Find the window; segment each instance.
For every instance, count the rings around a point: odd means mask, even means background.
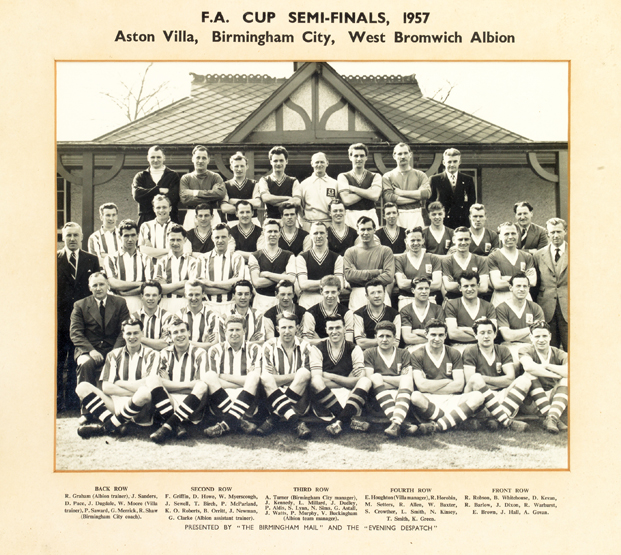
[[[67,221],[69,221],[70,215],[70,183],[59,175],[57,175],[57,194],[56,201],[57,223],[57,240],[62,242],[62,228]]]

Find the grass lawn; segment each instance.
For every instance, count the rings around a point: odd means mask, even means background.
[[[392,441],[382,434],[384,424],[374,423],[369,434],[361,434],[346,430],[337,438],[330,437],[320,422],[309,423],[314,435],[310,441],[298,440],[285,424],[267,438],[234,434],[215,439],[208,439],[202,436],[203,425],[191,427],[189,439],[170,440],[163,446],[152,444],[148,435],[157,428],[133,428],[126,437],[104,436],[83,440],[77,434],[77,413],[64,413],[56,420],[56,470],[143,470],[296,469],[303,470],[326,469],[342,470],[363,469],[562,469],[568,468],[568,448],[567,433],[562,432],[557,437],[545,432],[536,421],[531,421],[529,429],[522,434],[504,430],[495,432],[455,430],[424,437],[405,437]]]

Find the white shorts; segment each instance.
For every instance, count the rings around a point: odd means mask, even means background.
[[[425,227],[424,221],[421,209],[417,208],[418,209],[404,210],[399,209],[398,225],[406,229],[410,229],[418,226]]]
[[[258,313],[263,314],[268,310],[274,306],[278,305],[278,299],[274,296],[275,297],[260,294],[256,292],[253,302],[253,307]]]
[[[353,228],[353,229],[357,229],[357,222],[360,217],[366,216],[373,220],[375,224],[376,228],[379,228],[379,221],[377,216],[377,212],[375,209],[363,210],[351,210],[347,209],[345,217],[345,224]]]
[[[301,293],[299,297],[298,304],[304,308],[308,309],[322,301],[323,297],[322,297],[321,293],[315,291],[311,292],[305,292],[307,291]]]
[[[196,209],[187,209],[185,217],[183,224],[184,229],[187,231],[194,229],[195,225]],[[219,210],[213,210],[212,223],[212,227],[220,223],[221,221]]]

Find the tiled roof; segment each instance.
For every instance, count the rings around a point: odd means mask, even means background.
[[[213,75],[201,76],[193,74],[192,92],[190,97],[179,101],[95,139],[96,143],[114,144],[141,143],[220,143],[279,88],[287,80],[255,75]],[[448,143],[452,142],[509,143],[529,142],[526,138],[445,104],[423,97],[415,76],[365,77],[343,77],[353,87],[391,123],[414,143]]]

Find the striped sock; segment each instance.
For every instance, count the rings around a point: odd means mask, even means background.
[[[284,417],[287,421],[297,422],[299,418],[293,407],[292,403],[284,393],[280,389],[276,389],[267,399],[269,405],[277,415]]]
[[[321,391],[315,394],[315,400],[321,405],[327,409],[335,416],[343,411],[343,408],[334,394],[328,387]]]
[[[486,384],[484,387],[478,390],[484,395],[484,405],[490,412],[493,416],[501,425],[505,426],[509,424],[509,418],[507,413],[503,408],[497,401],[493,392]]]
[[[514,417],[523,403],[530,389],[531,388],[525,389],[516,384],[510,388],[501,406],[506,411],[510,418]]]
[[[530,392],[530,395],[534,401],[537,408],[541,415],[546,416],[550,409],[550,403],[541,383],[538,379],[533,380]]]
[[[151,399],[157,413],[165,420],[171,417],[174,411],[173,406],[167,393],[165,389],[162,386],[154,388],[151,392]]]
[[[418,416],[420,416],[421,420],[424,421],[432,420],[436,421],[444,416],[444,411],[428,400],[428,405],[427,409],[423,410],[419,408],[414,405],[412,407]]]
[[[118,421],[118,426],[122,425],[132,419],[139,414],[142,409],[142,407],[135,404],[132,398],[121,410],[119,415],[111,419],[114,424]]]
[[[209,400],[211,407],[215,409],[219,415],[228,411],[232,405],[232,400],[223,388],[219,388],[214,392],[210,394]]]
[[[568,404],[568,393],[567,380],[562,378],[556,387],[552,399],[552,403],[548,415],[560,420],[561,416],[565,410]]]
[[[302,396],[294,391],[289,387],[286,388],[285,394],[295,403],[299,401],[302,397]]]
[[[465,421],[475,413],[466,402],[463,402],[444,416],[436,421],[441,430],[445,431]]]
[[[184,399],[175,412],[166,422],[170,427],[174,429],[174,427],[184,421],[188,420],[193,413],[197,410],[200,405],[201,399],[193,394],[189,394]]]
[[[247,412],[254,400],[255,397],[256,396],[244,389],[239,393],[237,398],[230,407],[228,411],[229,414],[238,420],[241,420],[245,413]]]
[[[374,390],[375,396],[382,410],[386,416],[390,419],[392,419],[395,409],[395,401],[392,396],[389,389],[386,385],[382,385]]]
[[[94,393],[88,393],[82,401],[82,407],[88,412],[105,424],[114,416],[106,407],[103,399]]]
[[[344,408],[336,418],[342,422],[349,422],[353,416],[355,416],[358,412],[365,405],[368,393],[364,388],[355,388],[350,394]]]
[[[395,401],[395,405],[393,415],[391,421],[397,424],[402,424],[406,417],[410,407],[410,399],[412,391],[409,389],[399,389]]]

